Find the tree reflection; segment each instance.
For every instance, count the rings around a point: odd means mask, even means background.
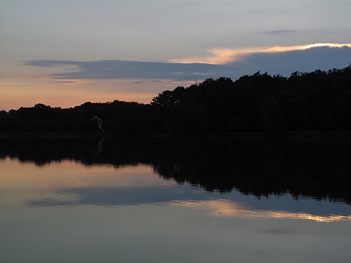
[[[351,204],[351,180],[350,145],[318,144],[296,144],[280,143],[272,141],[239,141],[218,138],[214,139],[188,138],[161,139],[150,138],[135,139],[100,137],[72,137],[66,138],[55,138],[51,137],[24,139],[17,139],[11,138],[1,139],[0,158],[16,158],[22,162],[32,162],[38,165],[45,165],[63,160],[72,160],[88,165],[113,165],[117,168],[121,166],[137,164],[148,164],[153,166],[155,172],[165,179],[173,179],[180,183],[187,183],[210,191],[229,192],[235,188],[244,194],[251,194],[260,198],[273,194],[279,195],[289,193],[296,198],[307,196],[319,199],[329,199],[333,201],[340,201]]]

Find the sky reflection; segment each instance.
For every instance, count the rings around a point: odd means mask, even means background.
[[[288,262],[335,262],[350,262],[349,243],[351,232],[350,224],[351,216],[350,205],[343,203],[333,203],[327,200],[316,200],[309,198],[295,200],[291,195],[287,194],[259,197],[252,195],[245,195],[234,189],[230,192],[207,191],[203,188],[186,183],[178,184],[172,179],[166,179],[158,174],[148,165],[128,165],[116,167],[109,165],[85,165],[72,161],[53,162],[38,166],[31,162],[22,163],[16,159],[0,159],[0,262],[26,263],[31,262],[43,263],[50,262],[175,262]]]
[[[286,195],[280,196],[271,196],[261,200],[249,195],[243,195],[235,190],[229,193],[209,192],[187,184],[178,185],[174,180],[166,180],[155,174],[150,166],[143,165],[125,166],[118,168],[108,165],[93,165],[87,166],[71,161],[64,161],[39,167],[31,163],[21,163],[16,160],[8,158],[0,161],[1,171],[1,183],[0,190],[3,204],[17,202],[34,207],[80,206],[85,205],[90,205],[110,207],[163,203],[171,206],[207,210],[209,216],[220,217],[258,218],[304,220],[309,220],[317,222],[351,221],[350,207],[345,204],[336,203],[332,204],[328,201],[318,201],[310,199],[295,200],[290,196]]]

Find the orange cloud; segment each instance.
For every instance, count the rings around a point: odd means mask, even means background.
[[[219,65],[231,63],[239,61],[245,57],[252,54],[263,53],[281,53],[285,52],[294,51],[305,50],[313,48],[321,47],[338,48],[347,47],[351,48],[351,43],[340,44],[338,43],[316,43],[314,44],[301,45],[293,46],[281,46],[267,47],[245,48],[238,49],[222,48],[218,48],[207,50],[210,54],[204,57],[195,57],[176,59],[169,60],[169,62],[176,63],[198,63],[215,64]]]
[[[326,215],[324,216],[308,214],[309,213],[297,213],[285,211],[278,211],[256,210],[250,210],[250,209],[235,203],[225,200],[211,200],[207,201],[201,201],[197,202],[193,201],[189,201],[179,202],[173,203],[173,205],[192,208],[207,209],[210,211],[210,216],[221,217],[237,217],[260,218],[289,219],[310,220],[318,222],[328,222],[347,221],[351,221],[351,215]]]

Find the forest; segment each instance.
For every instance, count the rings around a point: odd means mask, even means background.
[[[258,72],[251,75],[245,75],[234,81],[229,78],[223,77],[216,79],[209,78],[202,82],[191,85],[187,87],[179,86],[172,90],[166,90],[154,97],[150,103],[145,104],[115,100],[111,102],[99,103],[87,102],[81,105],[70,108],[53,107],[39,103],[31,107],[22,107],[16,110],[0,111],[0,133],[66,133],[89,132],[104,132],[124,134],[169,133],[225,133],[248,132],[262,132],[274,134],[284,134],[289,131],[351,131],[351,66],[341,69],[333,69],[326,71],[317,70],[309,73],[295,72],[288,77]],[[97,116],[104,121],[101,127],[94,116]]]

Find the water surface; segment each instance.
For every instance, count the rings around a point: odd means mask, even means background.
[[[0,262],[350,262],[351,214],[348,177],[350,166],[347,161],[349,148],[345,146],[284,145],[271,143],[247,143],[217,140],[203,141],[156,140],[138,141],[112,140],[107,138],[77,139],[1,140],[0,161],[0,231]]]

